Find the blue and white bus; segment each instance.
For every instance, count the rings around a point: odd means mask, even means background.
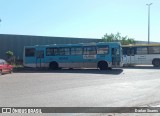
[[[107,42],[109,43],[103,42],[99,42],[101,43],[90,43],[70,44],[62,44],[46,45],[42,45],[28,46],[24,47],[23,63],[25,67],[47,67],[51,69],[68,68],[98,68],[101,70],[110,69],[108,68],[117,67],[121,67],[122,65],[122,51],[121,44],[118,42]]]

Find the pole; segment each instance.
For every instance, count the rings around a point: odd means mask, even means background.
[[[150,44],[150,5],[152,5],[152,3],[148,4],[146,4],[148,7],[148,44]]]

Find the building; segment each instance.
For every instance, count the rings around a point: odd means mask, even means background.
[[[41,36],[37,36],[21,35],[0,34],[0,59],[6,59],[6,57],[5,53],[8,51],[12,51],[14,54],[16,58],[17,59],[22,60],[23,58],[23,50],[24,46],[40,45],[57,44],[67,44],[82,43],[99,42],[102,40],[100,39],[96,39],[82,38],[78,38],[62,37],[55,37]]]
[[[21,60],[23,59],[23,52],[24,46],[40,45],[57,44],[67,44],[82,43],[99,42],[103,41],[101,40],[103,39],[95,39],[83,38],[79,38],[63,37],[57,37],[41,36],[36,36],[22,35],[18,35],[4,34],[0,34],[0,59],[6,59],[6,57],[5,53],[8,51],[12,51],[14,54],[16,58],[16,59]],[[145,41],[136,41],[136,44],[146,44],[149,42]],[[150,42],[153,43],[158,43],[156,42]]]

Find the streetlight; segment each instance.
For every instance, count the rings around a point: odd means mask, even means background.
[[[151,2],[150,4],[146,4],[148,7],[148,45],[150,42],[150,7],[152,4]]]

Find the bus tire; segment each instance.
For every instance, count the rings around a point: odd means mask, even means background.
[[[152,63],[154,67],[159,67],[160,65],[160,59],[156,58],[157,59],[153,59]]]
[[[49,68],[53,70],[57,70],[59,67],[57,62],[54,61],[49,64]]]
[[[108,68],[108,63],[105,61],[99,61],[98,64],[98,68],[101,70],[107,70]]]

